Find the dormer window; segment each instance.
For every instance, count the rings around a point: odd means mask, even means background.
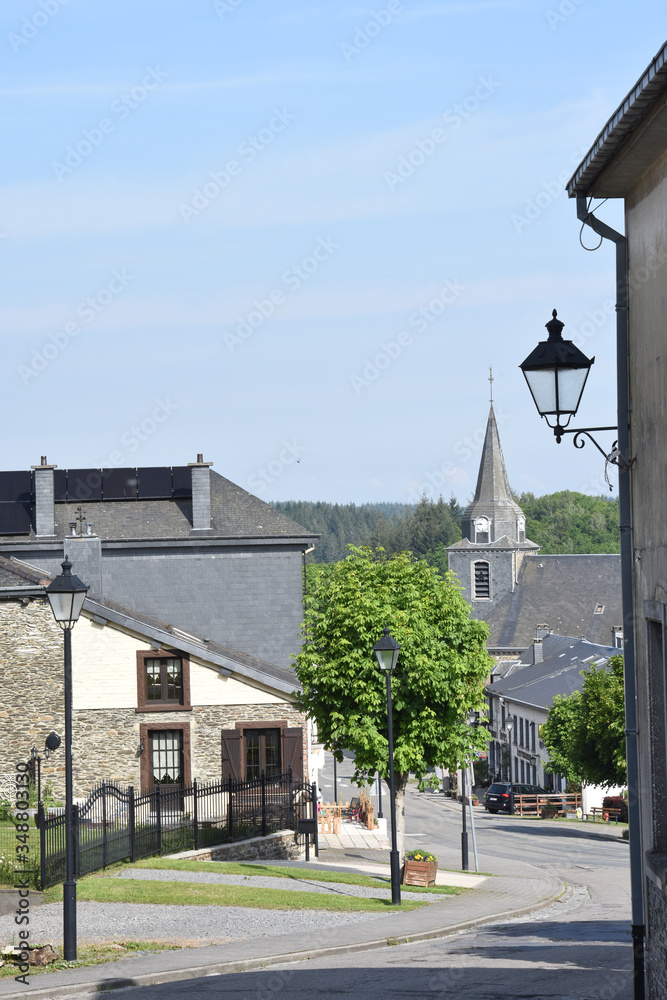
[[[477,518],[474,523],[475,527],[475,543],[488,543],[490,539],[490,523],[487,517],[482,516]]]
[[[473,565],[473,600],[483,600],[490,599],[490,564],[485,561],[476,561]]]

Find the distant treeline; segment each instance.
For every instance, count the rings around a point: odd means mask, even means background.
[[[382,547],[389,553],[408,550],[447,571],[446,547],[461,538],[461,516],[464,509],[453,496],[447,502],[441,497],[436,501],[424,496],[418,504],[382,503],[356,505],[301,501],[276,501],[271,504],[304,527],[322,536],[310,558],[316,562],[333,562],[344,558],[349,544]],[[526,536],[541,546],[543,554],[594,553],[619,553],[618,518],[618,499],[603,496],[593,497],[576,492],[563,491],[536,498],[531,492],[514,496],[526,516]]]

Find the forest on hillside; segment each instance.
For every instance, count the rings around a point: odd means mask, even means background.
[[[444,572],[447,568],[446,547],[461,538],[461,517],[464,509],[453,496],[446,502],[441,496],[436,502],[424,495],[418,504],[383,503],[371,504],[333,504],[322,501],[276,501],[271,504],[304,527],[322,535],[308,560],[326,563],[344,558],[349,544],[382,547],[389,553],[408,550],[424,558]],[[569,490],[537,497],[530,493],[515,494],[515,499],[526,515],[526,537],[539,545],[543,554],[596,553],[616,553],[620,551],[618,530],[619,512],[617,498],[595,497]]]

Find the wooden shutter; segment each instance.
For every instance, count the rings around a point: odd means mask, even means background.
[[[282,768],[283,772],[287,772],[291,764],[294,781],[304,781],[303,750],[303,731],[300,726],[299,728],[287,728],[283,730],[283,764]]]
[[[221,730],[222,757],[222,778],[224,782],[231,777],[233,781],[242,781],[242,752],[241,732],[238,730]]]

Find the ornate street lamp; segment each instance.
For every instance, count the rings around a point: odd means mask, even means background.
[[[509,770],[510,793],[510,805],[509,814],[514,815],[514,800],[513,787],[512,764],[512,735],[514,724],[514,720],[511,714],[508,713],[506,717],[506,722],[505,724],[508,735]]]
[[[392,833],[392,845],[390,853],[391,888],[393,904],[400,905],[401,901],[400,884],[400,866],[397,845],[394,763],[393,733],[391,687],[391,677],[396,667],[400,651],[400,647],[390,634],[389,629],[385,627],[383,635],[373,648],[380,667],[385,672],[386,678],[388,731],[388,742],[390,789],[390,806]]]
[[[65,814],[66,878],[63,887],[63,909],[64,939],[63,956],[66,961],[75,961],[77,956],[76,907],[76,884],[74,878],[74,849],[72,763],[72,679],[71,630],[79,618],[88,588],[79,578],[71,574],[71,564],[66,556],[62,564],[62,573],[45,589],[55,618],[64,633],[64,665],[66,788]]]

